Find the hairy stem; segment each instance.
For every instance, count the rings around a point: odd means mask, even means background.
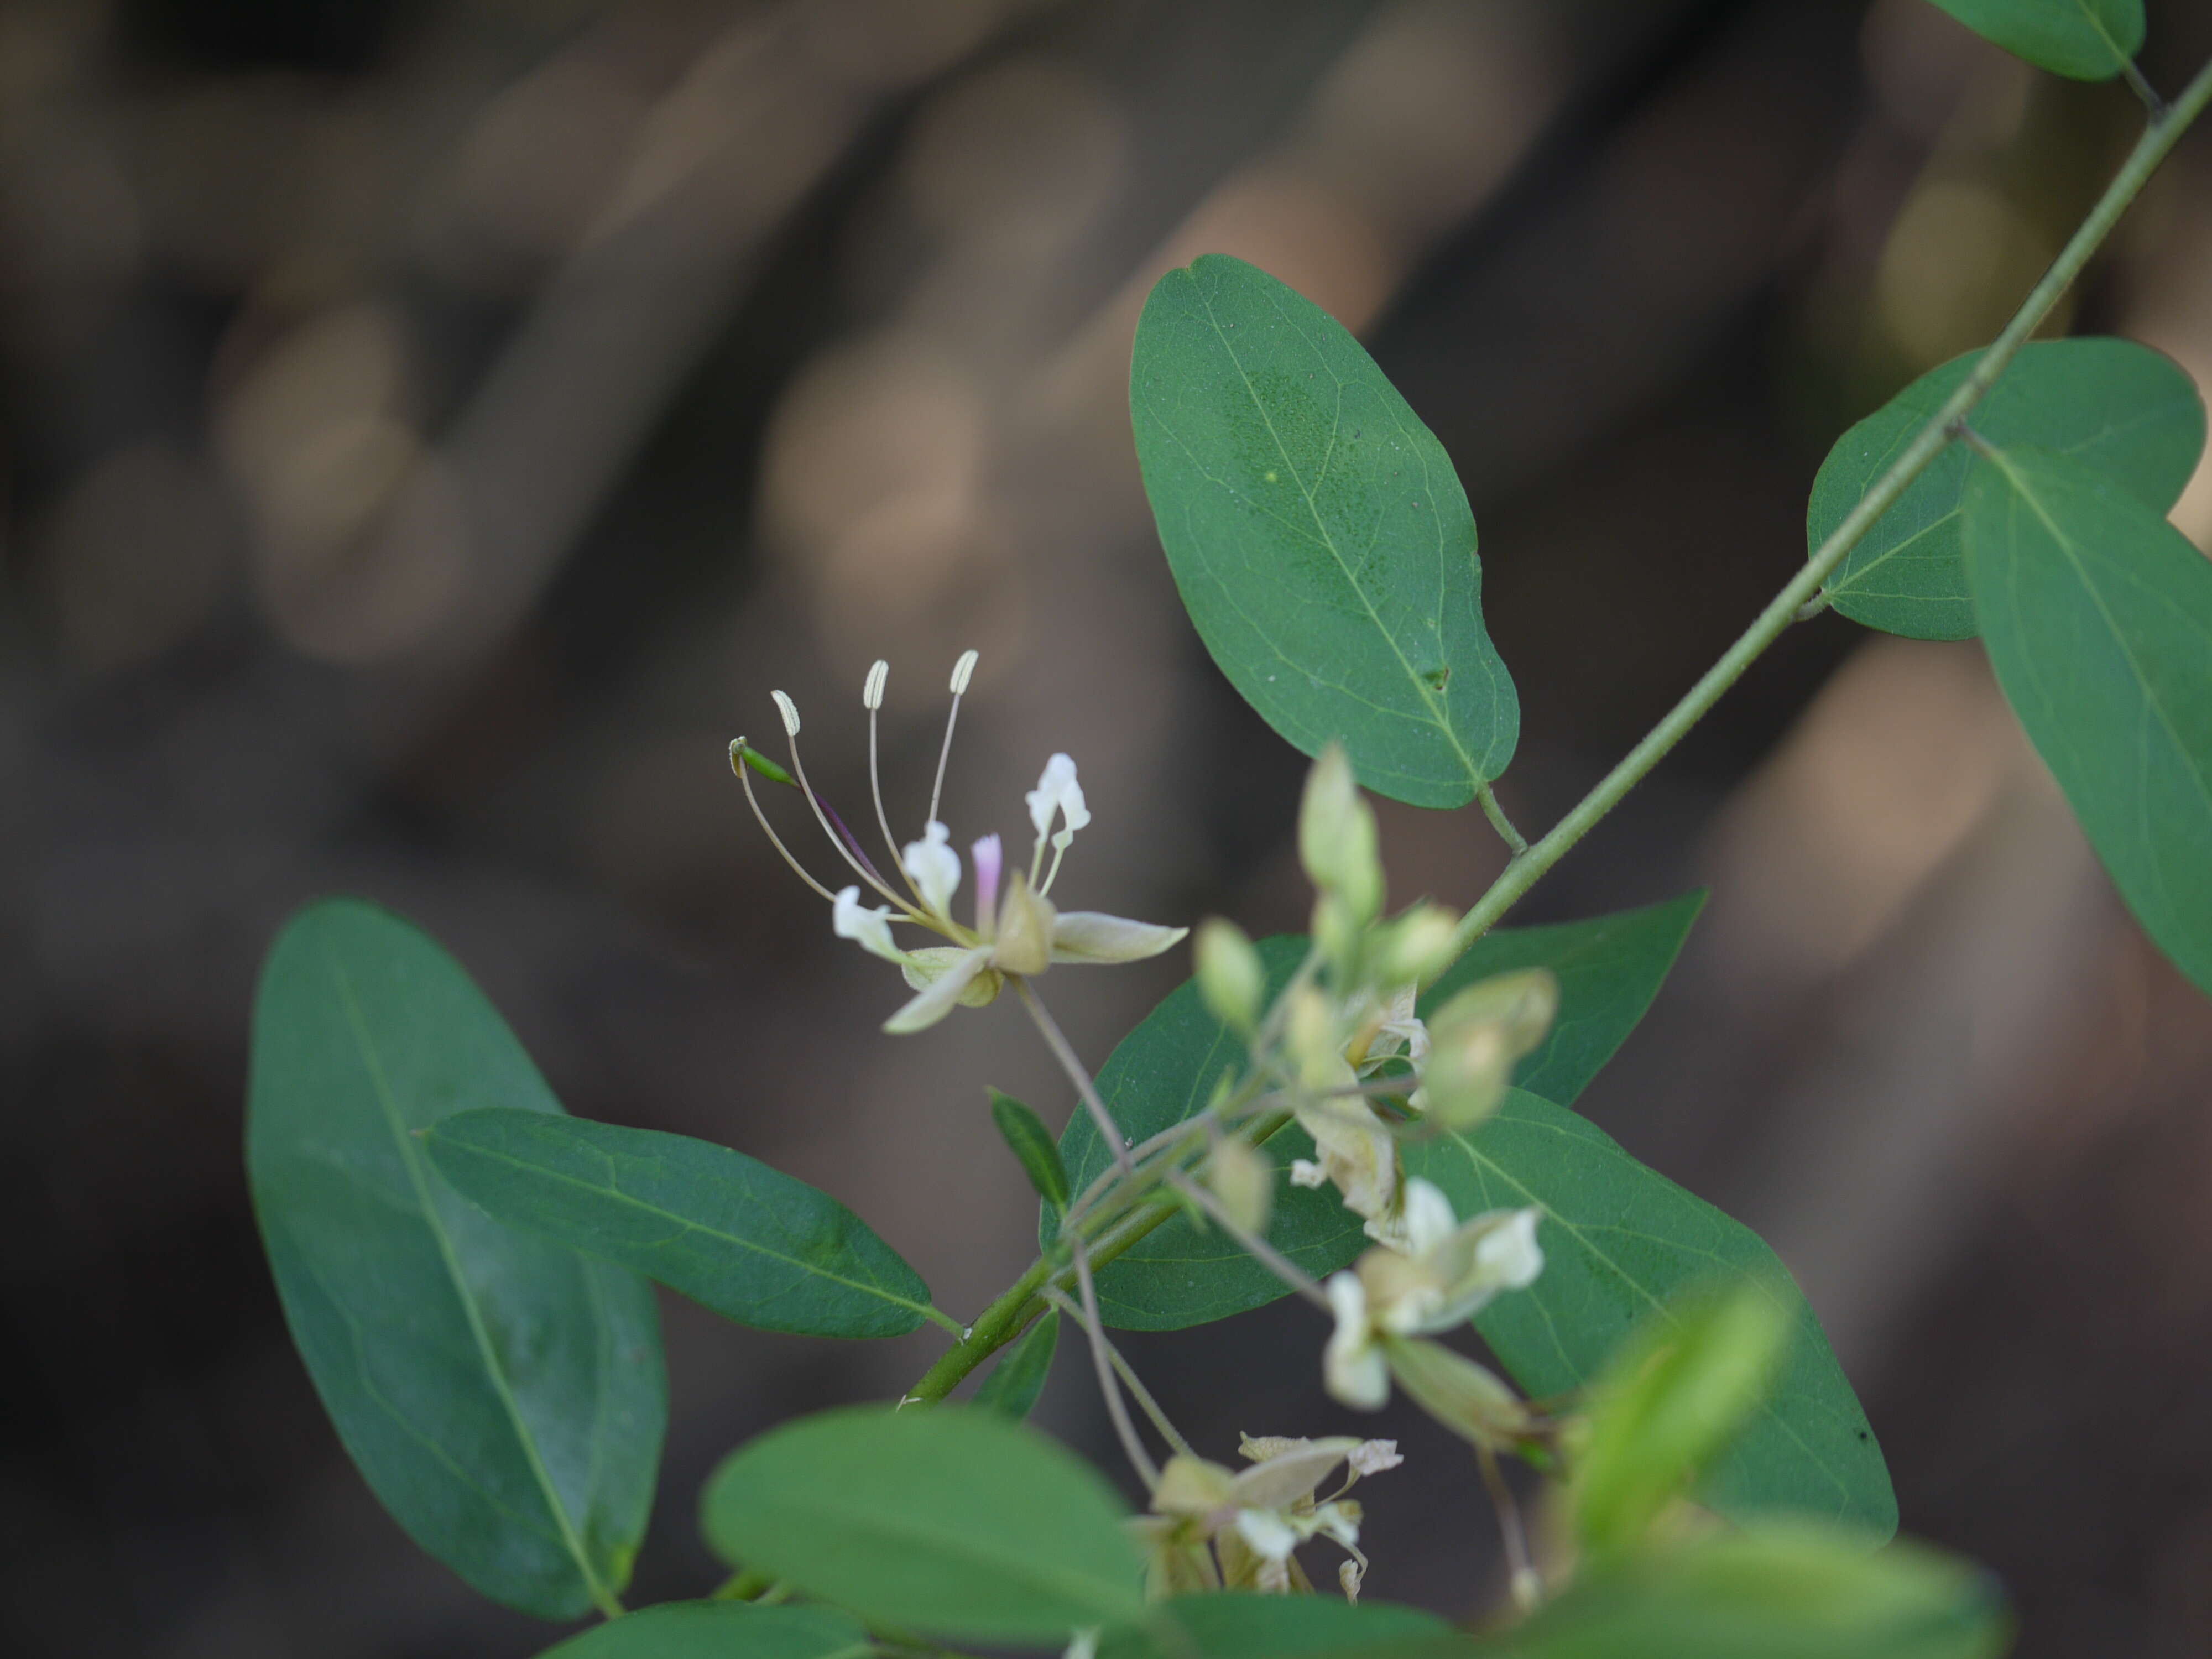
[[[2212,97],[2212,64],[2206,64],[2173,102],[2152,115],[2142,137],[2069,241],[1970,374],[1804,566],[1723,656],[1640,742],[1547,834],[1516,859],[1460,923],[1455,935],[1455,954],[1464,951],[1620,802],[1673,748],[1815,598],[1844,558],[1951,440],[1954,428],[1984,396],[2091,258],[2149,177]]]

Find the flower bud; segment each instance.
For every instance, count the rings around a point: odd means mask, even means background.
[[[1501,1102],[1517,1060],[1541,1043],[1558,1011],[1559,990],[1556,977],[1547,969],[1534,968],[1488,978],[1455,994],[1427,1020],[1431,1048],[1422,1074],[1425,1109],[1431,1119],[1458,1132],[1471,1130],[1487,1119]]]
[[[1351,763],[1341,745],[1333,742],[1322,750],[1310,772],[1302,800],[1298,827],[1298,842],[1302,865],[1316,886],[1344,897],[1356,925],[1363,927],[1380,913],[1384,887],[1374,814],[1359,795]]]
[[[1527,1407],[1503,1380],[1487,1368],[1436,1342],[1420,1338],[1384,1337],[1381,1345],[1392,1377],[1432,1418],[1472,1443],[1504,1451],[1533,1431],[1534,1423]]]
[[[1323,992],[1310,984],[1299,987],[1291,996],[1285,1034],[1286,1046],[1305,1086],[1316,1091],[1339,1087],[1353,1080],[1351,1068],[1342,1054],[1344,1037],[1334,1004]]]
[[[1425,902],[1413,906],[1379,930],[1371,951],[1374,981],[1387,987],[1425,984],[1448,969],[1455,956],[1455,932],[1458,918],[1447,908]]]
[[[1042,973],[1048,965],[1056,913],[1054,906],[1030,886],[1025,872],[1017,869],[1010,878],[996,911],[997,932],[992,955],[992,965],[1002,972],[1026,975]]]
[[[1223,918],[1209,918],[1199,927],[1194,945],[1195,975],[1201,1000],[1216,1018],[1237,1033],[1249,1036],[1258,1024],[1266,991],[1266,972],[1258,953],[1243,930]]]
[[[1237,1225],[1250,1234],[1264,1236],[1271,1215],[1276,1172],[1271,1160],[1246,1140],[1231,1136],[1214,1146],[1204,1171],[1205,1181]]]

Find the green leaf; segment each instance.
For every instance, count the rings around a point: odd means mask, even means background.
[[[876,1651],[863,1626],[847,1614],[824,1607],[756,1607],[742,1601],[700,1601],[659,1604],[596,1626],[545,1651],[539,1659],[866,1659]]]
[[[1650,1526],[1735,1437],[1747,1417],[1767,1397],[1795,1328],[1794,1296],[1786,1288],[1753,1281],[1722,1293],[1716,1288],[1682,1297],[1648,1320],[1621,1346],[1590,1391],[1587,1439],[1575,1457],[1570,1491],[1574,1526],[1590,1559],[1601,1562],[1645,1544]]]
[[[371,905],[341,899],[311,905],[287,925],[264,964],[254,1012],[246,1154],[254,1204],[289,1325],[343,1442],[374,1491],[411,1537],[489,1597],[551,1620],[608,1607],[624,1582],[647,1519],[665,1416],[665,1381],[651,1289],[633,1274],[490,1221],[436,1180],[413,1133],[465,1109],[500,1104],[536,1121],[562,1123],[561,1109],[511,1031],[459,965],[422,933]]]
[[[477,1111],[445,1119],[423,1140],[440,1174],[466,1198],[501,1221],[548,1236],[580,1251],[646,1274],[737,1322],[763,1329],[850,1338],[892,1336],[914,1330],[930,1316],[929,1289],[910,1267],[843,1205],[808,1184],[733,1150],[684,1136],[577,1119],[509,1111]]]
[[[2031,445],[2064,452],[2100,470],[2161,514],[2172,507],[2192,475],[2206,440],[2205,407],[2188,373],[2158,352],[2120,338],[2088,337],[2029,343],[2021,350],[1971,416],[1976,432],[1996,446]],[[1946,641],[1972,637],[1977,629],[1961,547],[1960,511],[1972,458],[1963,444],[1943,450],[1851,551],[1826,586],[1838,611],[1869,627],[1911,637]],[[1816,551],[1930,417],[1959,387],[1982,355],[1977,350],[1933,369],[1838,438],[1815,478],[1808,510],[1808,551]]]
[[[1988,653],[2005,696],[2060,785],[2115,884],[2148,933],[2198,987],[2212,994],[2212,563],[2162,517],[2100,474],[2057,453],[2020,448],[1978,463],[1967,492],[1966,535],[1969,572]]]
[[[1447,1635],[1451,1629],[1440,1618],[1418,1608],[1372,1601],[1352,1606],[1329,1595],[1280,1596],[1231,1592],[1181,1595],[1150,1608],[1144,1624],[1107,1632],[1099,1644],[1098,1659],[1291,1659],[1291,1656],[1348,1655],[1371,1650],[1378,1644],[1394,1644]]]
[[[1055,1210],[1065,1211],[1070,1200],[1070,1182],[1058,1148],[1043,1123],[1028,1106],[995,1089],[989,1090],[989,1099],[993,1121],[1041,1198]]]
[[[1031,1327],[1012,1352],[1002,1357],[975,1393],[974,1402],[1019,1422],[1031,1412],[1048,1379],[1060,1337],[1060,1316],[1057,1310],[1048,1310]]]
[[[1510,1635],[1503,1644],[1514,1659],[1993,1659],[2009,1647],[2009,1625],[1996,1582],[1964,1562],[1917,1544],[1900,1542],[1871,1551],[1865,1535],[1800,1522],[1723,1534],[1679,1551],[1646,1559],[1627,1571],[1590,1577]]]
[[[1969,27],[2019,57],[2057,74],[2075,79],[2098,81],[2119,74],[2142,47],[2145,33],[2143,0],[1933,0],[1935,3]]]
[[[896,1413],[866,1406],[825,1413],[785,1425],[732,1453],[712,1478],[702,1501],[705,1533],[724,1559],[771,1575],[864,1618],[945,1640],[1063,1643],[1073,1628],[1123,1623],[1141,1613],[1140,1563],[1121,1524],[1126,1508],[1100,1474],[1053,1440],[990,1411],[949,1405]]]
[[[1170,564],[1194,623],[1224,674],[1279,734],[1309,756],[1341,738],[1367,788],[1417,805],[1456,807],[1504,770],[1517,741],[1519,708],[1513,685],[1483,625],[1474,520],[1448,456],[1357,341],[1322,310],[1255,266],[1212,254],[1159,279],[1138,324],[1131,377],[1132,416],[1140,468]]]
[[[1699,892],[1644,908],[1559,925],[1491,931],[1423,999],[1427,1010],[1468,982],[1523,967],[1548,966],[1559,979],[1561,1003],[1553,1032],[1520,1066],[1520,1080],[1532,1088],[1539,1081],[1571,1097],[1606,1063],[1647,1010],[1705,900]],[[1102,1317],[1118,1328],[1161,1330],[1188,1328],[1264,1305],[1288,1292],[1280,1280],[1221,1233],[1179,1217],[1164,1224],[1097,1275]],[[1204,1009],[1194,984],[1188,982],[1171,994],[1116,1048],[1097,1077],[1102,1097],[1127,1136],[1141,1140],[1202,1109],[1224,1070],[1245,1064],[1245,1045]],[[1301,1188],[1279,1179],[1269,1241],[1317,1279],[1349,1264],[1369,1243],[1358,1217],[1345,1208],[1333,1189]],[[1078,1185],[1088,1184],[1110,1159],[1087,1114],[1076,1114],[1062,1137],[1060,1152]],[[1287,981],[1307,947],[1300,936],[1279,936],[1260,943],[1270,1000]],[[1280,1170],[1314,1153],[1309,1137],[1291,1124],[1263,1149]],[[1058,1230],[1047,1215],[1040,1237],[1048,1245]]]
[[[1473,1134],[1407,1144],[1406,1170],[1437,1183],[1463,1218],[1494,1209],[1537,1206],[1545,1269],[1531,1287],[1499,1297],[1475,1320],[1478,1329],[1521,1387],[1535,1398],[1563,1394],[1589,1383],[1635,1328],[1685,1292],[1731,1271],[1749,1274],[1780,1289],[1796,1328],[1789,1355],[1773,1393],[1699,1487],[1701,1500],[1736,1519],[1776,1510],[1802,1511],[1890,1534],[1897,1514],[1887,1471],[1866,1419],[1813,1313],[1768,1247],[1750,1230],[1636,1160],[1586,1119],[1534,1095],[1516,1089],[1495,1117]]]
[[[1611,1058],[1643,1018],[1663,982],[1706,899],[1704,890],[1634,910],[1550,926],[1493,930],[1482,937],[1420,1000],[1425,1016],[1464,987],[1496,975],[1532,967],[1549,968],[1559,981],[1560,1008],[1546,1041],[1520,1062],[1514,1079],[1521,1088],[1570,1104]]]

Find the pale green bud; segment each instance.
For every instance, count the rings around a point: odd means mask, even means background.
[[[1443,972],[1455,957],[1455,935],[1458,917],[1446,907],[1424,902],[1411,908],[1377,931],[1370,957],[1372,979],[1377,983],[1390,987],[1427,983]]]
[[[1230,1136],[1214,1146],[1203,1173],[1206,1183],[1235,1224],[1249,1234],[1264,1236],[1271,1215],[1276,1171],[1271,1159],[1243,1139]]]
[[[1344,1036],[1334,1003],[1316,987],[1304,984],[1291,994],[1285,1035],[1286,1045],[1306,1087],[1318,1091],[1339,1087],[1352,1079],[1352,1069],[1342,1055]]]
[[[1316,886],[1343,896],[1358,927],[1372,921],[1381,909],[1385,889],[1373,811],[1360,797],[1350,761],[1340,744],[1332,743],[1322,750],[1310,771],[1302,801],[1298,826],[1298,842],[1302,865]]]
[[[1517,1060],[1541,1043],[1558,1011],[1559,992],[1557,979],[1547,969],[1534,968],[1488,978],[1455,994],[1427,1021],[1431,1048],[1421,1074],[1424,1109],[1432,1120],[1455,1130],[1468,1131],[1486,1120],[1502,1101]]]
[[[991,958],[992,965],[1005,973],[1030,975],[1042,973],[1049,964],[1056,917],[1054,906],[1030,888],[1024,872],[1015,870],[998,905],[996,917],[997,933]]]
[[[1352,985],[1361,954],[1364,929],[1352,905],[1342,894],[1326,888],[1316,896],[1309,928],[1312,939],[1334,972],[1340,985]]]
[[[1209,918],[1198,927],[1194,944],[1195,975],[1201,1000],[1211,1012],[1233,1030],[1248,1035],[1258,1025],[1266,991],[1266,972],[1258,953],[1247,934],[1234,923],[1221,918]]]
[[[1391,1376],[1431,1418],[1471,1443],[1496,1450],[1510,1450],[1534,1431],[1534,1422],[1527,1406],[1500,1377],[1486,1367],[1434,1341],[1420,1338],[1383,1336],[1379,1344]]]

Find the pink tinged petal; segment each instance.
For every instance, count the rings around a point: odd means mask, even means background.
[[[976,925],[978,934],[987,940],[993,937],[995,931],[995,912],[1003,862],[1001,837],[994,832],[975,842],[970,848],[976,877]]]
[[[1139,960],[1157,956],[1186,938],[1188,928],[1162,927],[1098,913],[1067,912],[1059,915],[1053,935],[1051,958],[1052,962],[1101,964]]]
[[[963,993],[985,967],[990,953],[988,948],[980,946],[962,953],[929,985],[885,1022],[884,1030],[893,1034],[908,1034],[923,1030],[939,1022],[958,1004]]]

